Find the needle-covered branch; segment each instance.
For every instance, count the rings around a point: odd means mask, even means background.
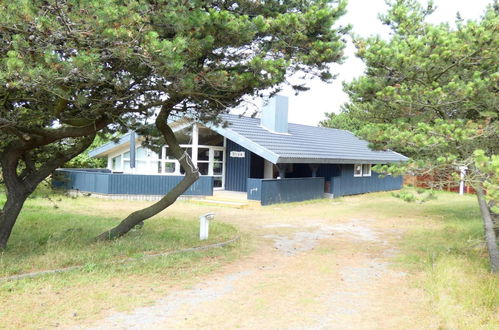
[[[7,158],[8,168],[2,168],[4,182],[14,182],[30,178],[34,168],[48,175],[43,164],[68,149],[68,141],[100,131],[104,133],[123,133],[129,130],[144,130],[165,100],[182,99],[183,108],[169,109],[176,118],[188,117],[203,121],[216,122],[221,114],[240,104],[245,97],[258,95],[264,91],[275,92],[288,77],[299,71],[309,76],[317,76],[326,82],[332,79],[328,64],[341,62],[348,27],[334,25],[345,12],[346,0],[270,1],[146,1],[52,1],[34,0],[30,1],[0,1],[0,155]],[[190,176],[183,185],[187,186],[194,176]],[[28,159],[22,156],[30,154],[34,167]]]

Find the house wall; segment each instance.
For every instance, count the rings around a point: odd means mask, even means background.
[[[243,147],[228,139],[226,141],[226,160],[225,183],[225,190],[246,192],[247,188],[247,180],[251,174],[251,152]],[[231,157],[231,152],[244,152],[244,157]]]
[[[403,181],[403,177],[401,176],[396,177],[390,176],[380,177],[378,173],[372,171],[371,176],[354,177],[354,164],[345,164],[341,166],[341,172],[340,176],[331,177],[331,192],[335,197],[348,195],[352,195],[373,192],[395,190],[401,189]]]

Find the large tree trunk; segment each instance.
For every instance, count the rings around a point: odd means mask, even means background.
[[[499,251],[497,243],[497,239],[494,227],[494,224],[490,208],[485,199],[484,193],[482,187],[476,187],[478,203],[479,203],[481,213],[484,224],[485,235],[486,243],[490,259],[491,267],[492,272],[499,273]]]
[[[11,192],[10,190],[7,196],[7,200],[4,205],[0,213],[0,250],[6,249],[7,243],[10,237],[13,228],[16,222],[18,216],[22,208],[25,201],[29,195],[29,194],[19,191]]]
[[[183,193],[199,178],[199,174],[198,170],[187,153],[179,145],[174,133],[167,123],[167,121],[171,108],[174,104],[170,104],[170,108],[163,107],[156,120],[156,126],[163,135],[168,146],[169,150],[180,163],[185,172],[185,175],[181,182],[178,184],[162,198],[157,202],[146,208],[133,212],[123,220],[115,227],[104,232],[95,238],[96,241],[101,241],[118,238],[124,235],[141,222],[157,214],[165,209],[175,202],[179,196]]]
[[[0,162],[2,166],[3,179],[7,188],[7,199],[0,212],[0,250],[6,249],[9,238],[25,201],[41,182],[45,179],[56,169],[88,148],[95,137],[95,132],[81,139],[62,153],[55,154],[52,158],[39,167],[37,167],[29,161],[29,153],[20,148],[12,147],[1,154]],[[18,168],[20,159],[25,158],[25,169],[19,173]]]

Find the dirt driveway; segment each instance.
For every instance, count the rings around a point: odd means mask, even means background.
[[[224,328],[279,329],[425,329],[438,328],[439,323],[432,314],[423,292],[411,285],[411,277],[395,268],[392,262],[398,252],[397,245],[405,230],[400,218],[380,217],[374,213],[345,211],[343,216],[332,215],[327,212],[300,212],[299,206],[291,209],[265,208],[258,210],[219,210],[218,221],[227,221],[240,227],[243,232],[252,233],[256,247],[252,253],[225,267],[189,288],[174,291],[150,306],[139,308],[127,313],[113,313],[85,328],[98,329],[193,329],[197,328],[218,329]]]

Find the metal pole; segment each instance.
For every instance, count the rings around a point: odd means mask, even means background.
[[[214,213],[210,213],[200,216],[200,240],[204,240],[208,239],[209,235],[209,221],[214,219]]]
[[[459,191],[459,195],[463,195],[464,193],[464,179],[467,167],[463,166],[461,167],[460,168],[460,182]]]

